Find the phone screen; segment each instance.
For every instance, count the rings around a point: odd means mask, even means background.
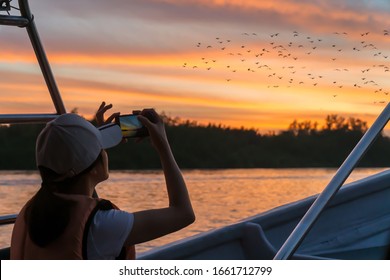
[[[119,124],[124,138],[143,137],[147,136],[148,135],[148,131],[146,127],[142,125],[142,123],[138,120],[137,115],[133,114],[128,114],[130,115],[120,115],[118,118],[118,124]]]

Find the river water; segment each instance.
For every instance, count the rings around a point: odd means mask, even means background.
[[[190,194],[196,216],[196,222],[188,227],[177,232],[152,241],[137,245],[137,252],[143,252],[152,248],[219,227],[230,224],[281,205],[301,199],[321,192],[335,173],[337,169],[319,168],[306,168],[304,169],[235,169],[213,170],[184,170],[183,172]],[[108,180],[97,186],[99,196],[110,200],[124,210],[129,211],[136,211],[167,206],[167,197],[163,175],[161,171],[112,171]],[[17,213],[27,200],[38,190],[40,183],[39,175],[32,171],[0,171],[0,215],[12,214]],[[384,170],[377,168],[357,168],[350,176],[346,182],[350,182]],[[12,225],[1,227],[0,236],[0,243],[1,247],[9,246]]]

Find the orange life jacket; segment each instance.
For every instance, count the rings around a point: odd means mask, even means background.
[[[68,201],[73,201],[75,206],[71,210],[71,218],[64,232],[56,239],[45,247],[41,247],[37,245],[30,239],[26,222],[25,221],[25,211],[30,202],[25,205],[18,216],[15,223],[12,234],[10,255],[11,259],[40,260],[54,260],[87,259],[87,238],[90,224],[95,214],[98,210],[119,209],[114,205],[110,201],[81,195],[75,195],[55,194]],[[135,259],[135,246],[129,246],[123,248],[120,255],[117,259]]]

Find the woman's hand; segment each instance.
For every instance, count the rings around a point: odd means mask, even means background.
[[[144,109],[138,116],[139,121],[148,129],[151,141],[155,148],[160,151],[169,147],[163,120],[162,119],[157,113],[154,109]]]
[[[101,126],[105,124],[111,123],[120,113],[118,112],[114,113],[109,117],[105,120],[104,121],[104,116],[105,112],[113,107],[112,104],[105,105],[107,104],[103,101],[100,106],[95,115],[96,123],[97,121],[97,126]]]

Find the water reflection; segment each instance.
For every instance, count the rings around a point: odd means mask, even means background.
[[[337,169],[240,169],[218,170],[187,170],[183,172],[186,180],[197,218],[194,224],[183,230],[143,244],[137,245],[137,251],[142,252],[151,248],[202,232],[235,222],[284,204],[298,200],[321,192],[335,173]],[[112,171],[109,180],[100,184],[97,189],[100,196],[110,200],[123,209],[132,212],[152,208],[166,207],[167,203],[167,196],[163,174],[159,171]],[[38,189],[40,182],[39,175],[35,172],[20,172],[0,171],[0,214],[17,213],[23,205]],[[384,169],[368,169],[356,169],[351,175],[347,183],[379,172]],[[0,242],[2,247],[9,245],[11,227],[1,227]]]

